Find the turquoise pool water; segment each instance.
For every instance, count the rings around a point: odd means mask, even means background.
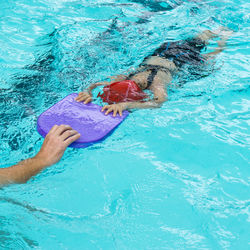
[[[135,111],[124,121],[114,133],[103,142],[84,149],[68,149],[60,162],[44,171],[24,185],[14,185],[0,189],[0,249],[224,249],[250,249],[250,225],[249,149],[250,142],[249,133],[249,20],[250,4],[246,1],[227,0],[223,1],[116,1],[106,0],[88,1],[56,0],[52,1],[14,0],[0,2],[0,157],[0,167],[7,167],[25,158],[33,156],[39,149],[43,141],[36,131],[36,120],[39,114],[63,97],[107,76],[123,73],[139,64],[143,58],[168,39],[175,40],[184,39],[206,29],[212,29],[224,25],[235,31],[229,40],[227,49],[218,56],[211,67],[209,76],[191,80],[186,67],[174,81],[169,91],[169,100],[160,109]],[[184,77],[186,83],[181,88],[177,87]]]

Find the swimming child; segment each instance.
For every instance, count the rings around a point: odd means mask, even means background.
[[[156,108],[160,107],[167,99],[167,88],[173,77],[184,64],[201,65],[225,49],[226,41],[232,32],[228,30],[224,30],[220,28],[214,31],[206,30],[195,37],[184,40],[173,42],[168,42],[164,43],[150,55],[146,57],[136,70],[128,75],[120,75],[114,78],[111,78],[111,82],[104,81],[92,84],[84,92],[80,92],[76,99],[76,101],[85,103],[86,104],[92,101],[92,90],[98,86],[104,85],[103,94],[99,95],[103,100],[109,104],[104,106],[102,110],[106,115],[113,112],[113,116],[122,115],[122,111],[127,109]],[[214,37],[221,37],[217,42],[218,46],[211,53],[201,54],[201,50],[206,47],[210,39],[216,38]],[[147,95],[142,91],[148,89],[153,93],[153,98],[149,100]]]

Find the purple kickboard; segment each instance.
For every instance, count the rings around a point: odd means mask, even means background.
[[[112,114],[106,115],[101,111],[102,107],[96,104],[91,103],[87,104],[83,104],[82,102],[77,102],[74,100],[78,94],[74,93],[67,96],[44,112],[38,117],[37,126],[37,130],[44,138],[50,130],[54,125],[59,125],[64,124],[70,126],[81,134],[81,137],[70,145],[70,147],[79,148],[86,147],[94,143],[98,142],[102,140],[109,134],[127,117],[129,113],[128,111],[124,111],[122,117],[119,116],[113,117]]]

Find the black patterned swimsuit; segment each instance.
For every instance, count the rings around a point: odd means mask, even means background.
[[[204,61],[204,59],[201,54],[201,50],[206,46],[205,42],[198,38],[193,38],[174,42],[167,42],[163,44],[157,49],[149,56],[144,59],[145,62],[149,57],[154,56],[158,56],[167,59],[171,61],[179,68],[185,64],[190,64],[195,65],[199,64]],[[150,73],[147,79],[147,88],[149,88],[153,82],[154,78],[157,74],[158,71],[162,71],[168,73],[172,73],[170,69],[166,67],[157,65],[143,63],[138,66],[142,68],[135,72],[130,74],[127,79],[131,79],[135,75],[142,72],[149,71]]]

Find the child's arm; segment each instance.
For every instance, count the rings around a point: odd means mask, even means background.
[[[89,86],[85,91],[79,93],[77,97],[74,99],[78,102],[84,102],[84,104],[86,104],[92,101],[92,90],[99,86],[104,86],[108,85],[117,81],[121,81],[125,79],[126,79],[127,76],[123,75],[117,75],[119,76],[114,76],[108,77],[112,80],[110,82],[106,81],[94,83]]]
[[[207,59],[211,59],[212,58],[223,51],[226,47],[226,40],[228,39],[222,39],[217,42],[218,46],[214,49],[215,50],[209,53],[203,54],[203,57]]]
[[[123,74],[115,76],[111,76],[109,77],[111,81],[111,83],[115,83],[114,82],[126,80],[128,76]]]
[[[203,55],[206,59],[210,59],[212,58],[221,52],[226,48],[226,42],[231,35],[232,35],[233,31],[225,27],[222,26],[218,28],[218,29],[210,31],[211,30],[206,30],[204,31],[200,34],[197,37],[204,41],[206,43],[208,43],[208,41],[216,37],[220,37],[220,40],[217,42],[218,46],[212,52],[204,54]]]
[[[163,86],[159,86],[152,89],[154,96],[154,98],[153,99],[146,102],[124,102],[115,104],[107,105],[102,108],[102,112],[106,110],[105,115],[109,114],[109,113],[113,112],[113,116],[115,116],[119,113],[120,116],[122,116],[122,112],[123,110],[132,109],[137,109],[156,108],[160,108],[162,105],[167,99],[167,92]]]
[[[92,94],[92,90],[99,86],[103,86],[108,85],[111,83],[107,81],[102,81],[104,82],[99,82],[91,84],[86,90],[85,92],[88,92],[91,96]]]
[[[115,82],[124,80],[128,77],[125,75],[118,75],[116,76],[111,76],[107,77],[110,79],[110,82],[106,81],[94,83],[90,85],[87,89],[87,90],[91,95],[92,90],[98,86],[103,86],[108,85]]]
[[[105,81],[103,82],[99,82],[91,84],[85,91],[79,93],[77,97],[74,99],[78,102],[84,102],[84,104],[86,104],[92,101],[92,90],[96,88],[98,86],[104,86],[110,84],[109,82]]]

